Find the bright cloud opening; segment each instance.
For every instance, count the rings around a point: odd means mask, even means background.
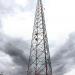
[[[16,2],[19,6],[20,5],[24,7],[28,4],[28,0],[16,0]]]
[[[33,26],[33,21],[31,17],[32,17],[31,13],[24,13],[20,12],[20,13],[15,14],[17,15],[11,16],[7,16],[3,21],[3,32],[8,35],[14,37],[21,37],[27,39],[25,38],[30,38],[31,34],[32,36],[32,31],[31,33]]]
[[[72,69],[71,71],[63,75],[75,75],[75,69]]]

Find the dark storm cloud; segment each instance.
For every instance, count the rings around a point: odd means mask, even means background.
[[[17,40],[8,41],[5,46],[5,54],[6,52],[9,56],[10,55],[14,62],[15,63],[18,65],[24,66],[27,65],[28,61],[28,58],[26,54],[25,55],[25,51],[28,51],[29,50],[28,45],[26,42],[22,41],[15,39]]]
[[[67,41],[59,50],[52,58],[52,63],[53,71],[54,75],[65,75],[63,74],[67,72],[71,70],[70,69],[74,66],[75,66],[75,33],[71,33],[73,34],[70,34],[69,39]]]
[[[2,34],[0,34],[0,51],[1,51],[5,53],[10,56],[13,62],[14,64],[15,62],[15,68],[17,65],[17,67],[14,72],[14,74],[12,72],[12,75],[27,75],[26,74],[27,67],[28,59],[29,54],[27,54],[30,49],[30,47],[29,43],[26,43],[29,41],[25,41],[21,39],[11,39],[10,37],[10,39]],[[63,75],[67,72],[70,71],[70,67],[71,69],[74,65],[75,67],[75,33],[71,33],[73,34],[70,34],[69,38],[65,44],[61,47],[60,48],[57,52],[51,59],[53,72],[53,75]]]
[[[0,41],[0,44],[2,44],[2,45],[0,45],[0,47],[1,48],[0,51],[2,51],[0,52],[1,53],[3,52],[6,56],[9,56],[12,60],[11,63],[8,61],[8,62],[6,62],[6,67],[8,65],[9,68],[10,68],[10,70],[9,69],[8,70],[6,68],[3,70],[4,73],[7,73],[7,75],[10,73],[11,73],[11,75],[26,75],[27,72],[27,66],[28,66],[29,49],[30,50],[30,46],[28,42],[21,39],[12,39],[12,38],[5,38],[6,41],[2,40],[2,41]],[[12,67],[14,68],[15,67],[14,72],[13,72]],[[13,63],[14,65],[13,67],[11,63]],[[0,69],[0,71],[2,71],[2,69]],[[5,63],[2,63],[2,64],[5,64]],[[4,66],[1,66],[4,67]],[[3,37],[2,37],[3,38]],[[8,58],[9,59],[9,58]],[[0,61],[1,61],[1,60]],[[6,61],[6,60],[5,60]],[[10,67],[9,66],[10,66]]]

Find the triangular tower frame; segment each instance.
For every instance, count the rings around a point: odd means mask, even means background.
[[[49,49],[48,42],[47,34],[46,29],[44,15],[43,9],[42,0],[38,0],[36,10],[34,24],[32,38],[31,45],[30,54],[28,68],[27,75],[52,75],[52,71],[50,57]]]

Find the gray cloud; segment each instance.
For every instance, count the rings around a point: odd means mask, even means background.
[[[27,65],[28,61],[28,57],[26,56],[25,51],[29,52],[26,50],[28,49],[29,51],[29,48],[27,47],[29,47],[27,43],[21,40],[19,40],[15,39],[17,40],[8,41],[5,46],[5,53],[6,53],[12,57],[14,62],[19,65],[23,66]]]
[[[7,54],[12,60],[11,62],[13,63],[6,63],[8,65],[6,66],[5,63],[3,63],[2,64],[7,67],[7,66],[9,67],[8,71],[5,67],[4,72],[6,71],[7,75],[9,75],[11,73],[11,75],[18,75],[16,74],[21,75],[19,74],[24,75],[26,75],[27,67],[29,53],[30,47],[30,43],[29,45],[28,41],[25,41],[21,39],[15,39],[4,36],[6,35],[0,34],[0,41],[1,39],[0,44],[0,52],[1,50],[0,55],[2,54],[1,52],[5,53],[6,54],[5,56],[7,57]],[[73,33],[69,35],[69,38],[65,44],[61,47],[60,48],[51,59],[53,72],[53,75],[63,75],[67,72],[70,71],[71,68],[75,66],[75,33]],[[12,67],[13,64],[15,68],[13,73],[13,71],[12,71],[11,67]],[[0,70],[2,71],[1,68]],[[11,69],[11,71],[9,70]]]
[[[75,42],[75,33],[71,33],[73,34],[70,34],[69,38],[65,44],[61,47],[59,49],[51,59],[53,72],[53,75],[63,75],[67,72],[70,71],[71,68],[75,66],[75,59],[74,61],[75,57],[75,53],[74,55],[75,51],[75,44],[74,46]],[[6,49],[7,52],[6,53],[10,55],[13,59],[14,62],[18,65],[24,66],[24,67],[21,68],[23,69],[21,72],[20,70],[20,73],[19,73],[18,71],[19,75],[21,73],[24,73],[23,74],[26,72],[24,71],[23,71],[24,69],[25,70],[26,66],[23,65],[27,65],[26,64],[27,59],[25,55],[27,54],[24,54],[24,49],[23,47],[25,45],[28,45],[26,44],[23,43],[23,46],[22,46],[22,43],[18,42],[20,41],[15,42],[17,41],[12,42],[14,41],[10,42],[10,40],[8,44],[7,42]],[[28,47],[26,46],[25,50],[26,49],[28,49],[29,46],[29,44]],[[12,44],[11,48],[10,45],[10,44]],[[21,60],[23,59],[26,61]],[[19,57],[21,58],[16,58]],[[22,49],[20,48],[22,47]],[[28,50],[25,51],[26,52]],[[21,69],[20,67],[19,69]],[[19,49],[16,49],[17,48]],[[18,61],[15,61],[16,60]]]
[[[0,0],[0,27],[2,27],[2,23],[3,17],[4,17],[8,14],[14,14],[14,10],[15,6],[14,0]]]
[[[0,14],[4,14],[13,12],[14,9],[13,9],[15,5],[14,0],[0,0]]]
[[[70,34],[69,38],[65,44],[61,47],[60,48],[58,52],[52,57],[52,63],[53,71],[54,75],[65,75],[63,74],[69,71],[70,71],[71,68],[75,66],[75,33],[71,33],[73,34]]]
[[[0,56],[1,60],[0,58],[0,64],[2,68],[0,69],[0,73],[2,70],[5,74],[10,75],[8,74],[14,75],[18,75],[16,74],[21,75],[26,75],[26,74],[28,63],[29,52],[30,46],[27,42],[21,39],[17,39],[19,38],[15,39],[4,36],[1,35],[2,38],[0,38],[1,39],[0,44]],[[7,66],[8,68],[9,69],[6,68]],[[14,71],[13,69],[14,67]],[[2,62],[4,63],[1,63]]]
[[[1,16],[3,14],[8,14],[12,13],[12,14],[17,10],[19,10],[23,12],[24,11],[29,11],[34,8],[35,2],[35,0],[33,1],[34,0],[29,0],[27,5],[25,6],[24,6],[17,4],[15,0],[0,0],[0,12]]]

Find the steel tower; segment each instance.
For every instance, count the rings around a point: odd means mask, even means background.
[[[35,16],[34,24],[32,38],[31,45],[30,54],[28,68],[27,75],[52,75],[52,71],[50,58],[49,49],[47,36],[45,22],[43,9],[42,0],[38,0],[37,3],[36,11]]]

